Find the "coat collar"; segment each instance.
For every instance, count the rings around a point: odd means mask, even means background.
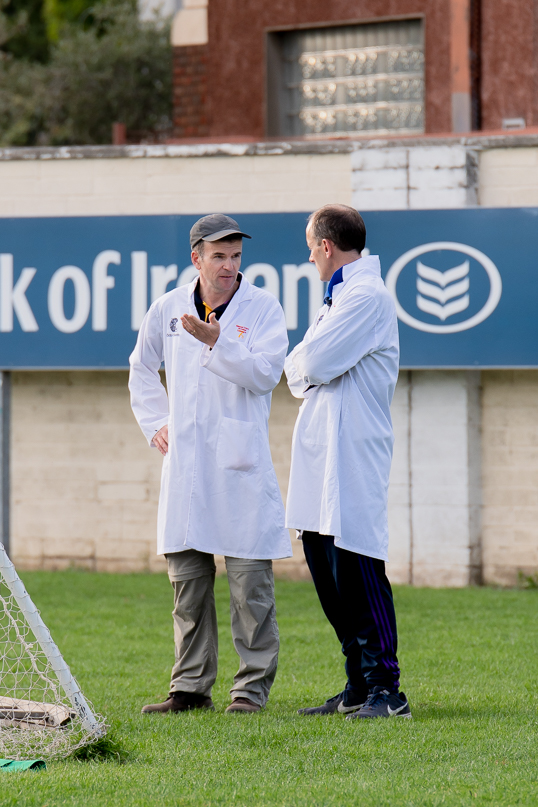
[[[234,314],[238,306],[242,303],[252,299],[252,284],[248,281],[243,273],[239,273],[241,276],[241,282],[239,287],[222,316],[220,320],[221,328],[224,327],[230,318],[230,314]],[[198,275],[189,285],[188,289],[189,293],[189,306],[193,314],[197,315],[194,299],[194,292],[198,282]]]
[[[360,258],[351,263],[345,265],[333,275],[335,282],[332,289],[332,300],[335,301],[345,287],[353,286],[358,284],[367,277],[381,277],[381,270],[379,256],[375,255],[371,255]],[[338,283],[339,277],[339,273],[341,273],[342,280]]]

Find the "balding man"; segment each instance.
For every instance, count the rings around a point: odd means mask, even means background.
[[[313,213],[305,233],[312,263],[316,264],[321,280],[329,282],[325,303],[302,341],[286,359],[285,370],[292,394],[304,400],[295,426],[287,510],[287,526],[301,531],[305,555],[323,610],[335,630],[346,658],[346,688],[320,706],[301,709],[300,714],[346,713],[349,718],[412,717],[406,697],[400,690],[396,621],[390,584],[385,573],[388,547],[387,496],[393,441],[390,407],[398,374],[399,350],[396,308],[381,278],[378,256],[361,257],[366,233],[363,220],[355,209],[341,205],[329,205]]]

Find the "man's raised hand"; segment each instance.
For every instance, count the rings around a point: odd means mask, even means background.
[[[202,322],[198,317],[192,315],[186,314],[181,317],[181,321],[184,329],[198,340],[206,344],[212,349],[215,345],[220,334],[220,326],[214,313],[209,315],[209,323]]]

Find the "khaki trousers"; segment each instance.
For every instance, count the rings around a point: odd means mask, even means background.
[[[174,611],[175,663],[172,671],[170,692],[181,691],[209,696],[217,675],[218,651],[218,636],[214,595],[215,565],[213,555],[191,549],[178,553],[167,554],[169,578],[174,590]],[[263,707],[266,703],[276,674],[279,646],[279,638],[275,606],[272,561],[243,559],[225,557],[230,593],[231,628],[234,647],[241,660],[231,691],[232,698],[245,697]]]

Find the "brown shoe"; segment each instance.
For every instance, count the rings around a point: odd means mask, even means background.
[[[210,697],[205,696],[195,693],[178,692],[171,692],[168,698],[164,703],[145,705],[141,710],[143,714],[154,713],[182,712],[200,708],[213,710],[214,706]]]
[[[239,697],[234,699],[230,705],[225,709],[226,713],[239,712],[257,712],[261,710],[261,706],[255,703],[249,699],[243,697]]]

